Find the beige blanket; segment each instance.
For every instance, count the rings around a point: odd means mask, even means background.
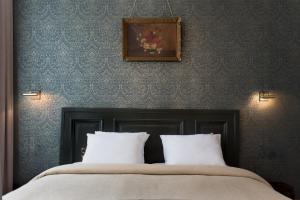
[[[169,166],[157,164],[149,165],[90,165],[78,163],[74,164],[61,166],[50,169],[40,174],[27,184],[20,188],[4,196],[4,200],[97,200],[164,200],[187,200],[189,199],[200,200],[283,200],[287,198],[274,191],[270,185],[265,180],[253,173],[243,169],[228,167],[206,166]]]

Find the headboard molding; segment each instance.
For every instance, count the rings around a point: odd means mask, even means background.
[[[238,146],[239,124],[239,110],[208,110],[186,109],[143,109],[121,108],[62,108],[62,122],[60,152],[60,164],[66,164],[81,161],[82,150],[86,145],[86,133],[92,133],[97,130],[107,131],[128,132],[147,131],[150,135],[145,147],[145,161],[148,163],[157,163],[164,162],[162,145],[160,140],[159,135],[164,134],[180,134],[185,135],[189,134],[212,133],[217,133],[222,135],[222,147],[224,159],[229,166],[238,166],[239,150]]]

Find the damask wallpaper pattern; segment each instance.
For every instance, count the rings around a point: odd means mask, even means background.
[[[40,172],[58,164],[59,154],[60,124],[61,107],[67,106],[96,107],[174,108],[225,109],[237,109],[241,110],[240,163],[241,167],[252,170],[268,179],[286,182],[294,186],[300,196],[300,159],[298,153],[300,149],[299,121],[300,113],[300,46],[300,1],[293,0],[169,0],[175,15],[183,18],[183,55],[182,62],[122,62],[121,19],[130,15],[134,0],[15,0],[15,62],[17,79],[16,104],[18,111],[18,131],[16,136],[15,185],[21,185]],[[157,17],[170,16],[166,0],[138,0],[133,16]],[[277,96],[276,100],[265,104],[258,103],[256,93],[263,88],[273,90]],[[32,88],[41,89],[43,93],[41,101],[32,101],[20,94]]]

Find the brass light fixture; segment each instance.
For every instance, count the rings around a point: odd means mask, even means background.
[[[33,91],[29,91],[27,92],[22,94],[22,96],[26,96],[31,98],[33,100],[40,100],[41,98],[41,91],[39,90],[31,90]]]
[[[269,99],[273,99],[277,97],[272,93],[269,91],[260,91],[259,94],[259,101],[268,101]]]

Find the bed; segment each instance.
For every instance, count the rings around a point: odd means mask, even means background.
[[[252,172],[238,168],[239,147],[238,143],[239,127],[239,110],[192,110],[170,109],[133,109],[79,108],[62,108],[62,121],[60,155],[60,166],[52,168],[40,174],[24,186],[4,196],[4,200],[34,199],[53,199],[57,200],[66,199],[78,200],[83,199],[99,199],[108,200],[127,199],[133,200],[142,199],[146,200],[161,199],[167,200],[192,199],[209,199],[240,200],[244,199],[251,200],[268,199],[281,200],[288,199],[275,191],[264,179]],[[86,147],[86,133],[92,133],[97,130],[120,132],[135,132],[146,131],[150,136],[145,145],[145,164],[84,164],[80,162]],[[182,165],[163,165],[164,159],[162,144],[159,135],[172,135],[207,134],[211,132],[221,134],[221,143],[224,159],[228,166]]]

